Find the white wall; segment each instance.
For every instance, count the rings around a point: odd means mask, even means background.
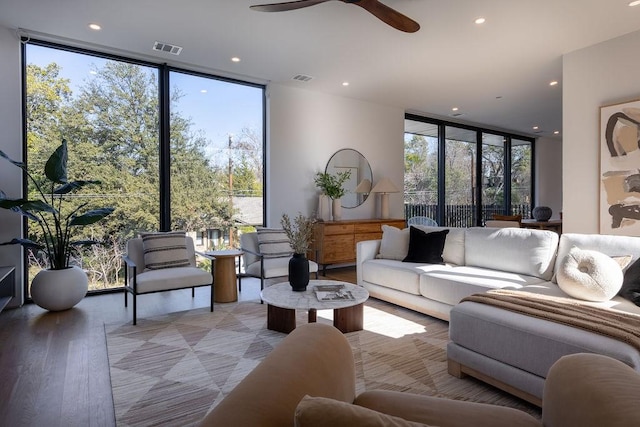
[[[563,169],[562,158],[562,141],[546,138],[539,138],[536,142],[536,164],[535,168],[536,178],[536,190],[537,198],[535,201],[535,206],[548,206],[553,210],[552,218],[559,218],[562,210],[562,202],[563,198],[562,189],[562,173]]]
[[[640,32],[636,32],[565,55],[563,59],[563,154],[564,161],[563,174],[563,232],[599,233],[599,114],[601,106],[627,101],[640,98],[640,88],[638,76],[640,71]]]
[[[0,130],[0,150],[13,159],[22,159],[21,112],[21,81],[20,42],[18,37],[10,30],[0,25],[0,77]],[[23,304],[22,285],[22,249],[18,246],[12,245],[10,246],[0,246],[0,265],[11,265],[16,266],[16,298],[11,302],[10,307]],[[7,197],[14,198],[21,197],[22,181],[21,170],[4,160],[0,160],[0,190],[4,191]],[[0,242],[5,242],[17,237],[21,237],[21,216],[14,213],[0,208]]]
[[[343,147],[357,150],[367,158],[372,169],[374,182],[387,175],[398,188],[402,190],[404,165],[404,110],[311,91],[271,84],[268,89],[268,128],[267,225],[278,226],[282,213],[294,215],[300,212],[308,216],[317,210],[318,191],[314,184],[315,173],[324,169],[332,154]],[[342,210],[342,219],[376,218],[379,214],[379,196],[370,195],[363,205],[355,208]],[[404,218],[402,192],[389,195],[391,218]]]

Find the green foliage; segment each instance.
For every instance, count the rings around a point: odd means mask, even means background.
[[[324,194],[328,195],[331,199],[335,200],[340,198],[344,195],[346,191],[343,187],[344,182],[350,178],[351,174],[350,169],[343,172],[339,172],[335,175],[324,172],[317,172],[314,180],[315,184]]]
[[[52,269],[57,270],[68,268],[73,246],[90,246],[99,242],[91,240],[71,241],[72,227],[91,225],[110,215],[114,211],[113,207],[93,209],[80,215],[80,211],[86,208],[87,203],[80,204],[65,197],[88,185],[99,184],[99,181],[80,180],[69,182],[67,176],[67,143],[64,139],[61,144],[51,155],[44,166],[44,173],[49,183],[47,192],[35,179],[23,163],[12,160],[4,152],[0,151],[0,156],[26,172],[27,176],[35,186],[40,199],[36,200],[22,199],[7,199],[4,193],[0,192],[0,208],[8,209],[21,214],[38,223],[43,234],[43,243],[35,242],[29,239],[15,239],[0,245],[13,244],[19,244],[29,248],[42,249],[46,251],[48,261]]]

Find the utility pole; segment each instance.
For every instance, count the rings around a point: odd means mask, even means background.
[[[228,174],[229,196],[229,210],[231,217],[232,222],[233,208],[233,187],[232,150],[232,136],[233,135],[229,134],[228,139]],[[233,249],[233,224],[230,224],[229,229],[229,246]]]

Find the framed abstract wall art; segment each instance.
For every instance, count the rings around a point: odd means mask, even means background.
[[[601,148],[600,165],[600,233],[605,234],[640,236],[640,100],[600,107],[600,144]]]

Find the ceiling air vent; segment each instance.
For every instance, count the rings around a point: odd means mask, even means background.
[[[303,82],[307,82],[313,79],[313,77],[306,75],[300,74],[298,74],[294,76],[293,75],[292,80],[294,80]]]
[[[451,117],[458,117],[463,115],[463,113],[455,113],[451,114]]]
[[[155,41],[154,45],[153,46],[153,50],[165,52],[170,53],[175,55],[179,55],[181,52],[183,48],[179,46],[173,45],[167,43]]]

